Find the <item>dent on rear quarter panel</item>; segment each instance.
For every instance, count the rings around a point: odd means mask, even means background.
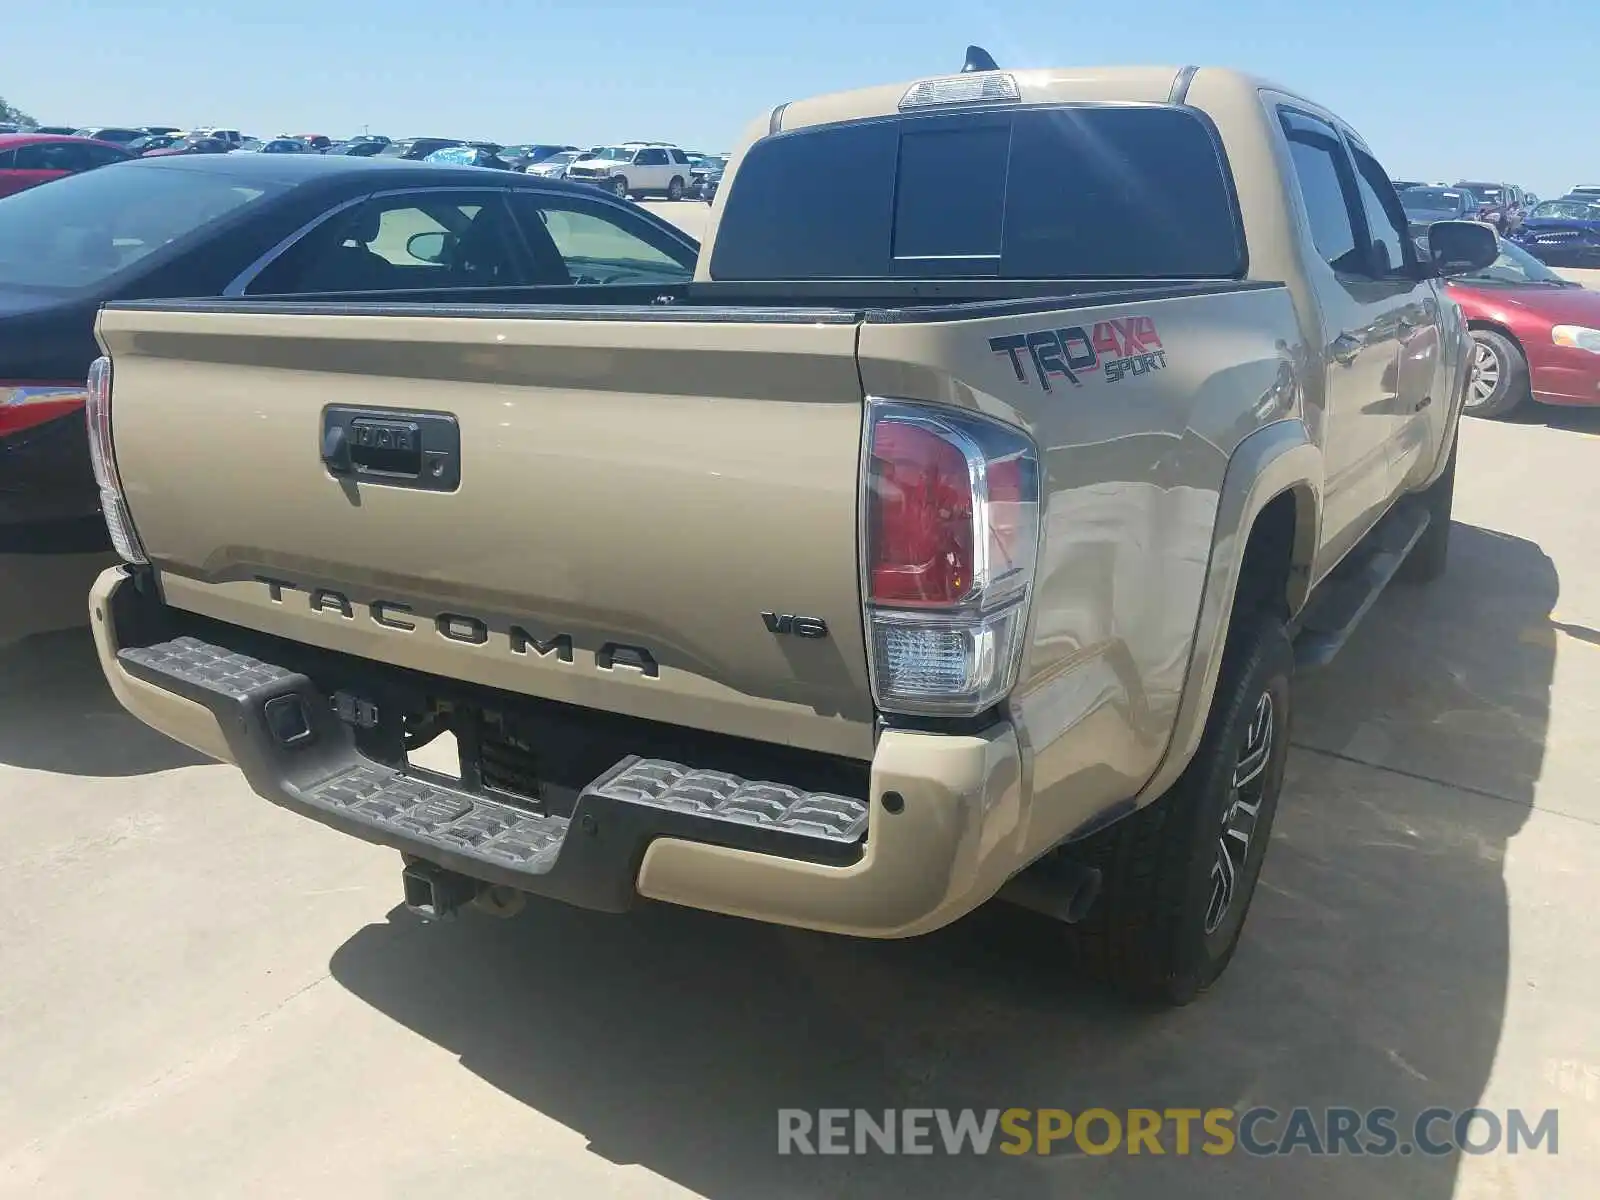
[[[1230,454],[1245,435],[1294,409],[1299,334],[1287,291],[1274,288],[1120,304],[1101,308],[1068,307],[1026,315],[925,325],[865,325],[859,353],[866,394],[935,401],[983,412],[1029,429],[1041,449],[1045,512],[1028,647],[1011,710],[1032,766],[1034,799],[1025,855],[1041,853],[1094,813],[1137,794],[1162,759],[1183,694],[1216,526],[1218,500]],[[1019,383],[1008,355],[990,351],[989,338],[1142,316],[1154,320],[1166,367],[1110,382],[1101,362],[1078,373],[1080,386],[1057,378],[1046,393],[1030,368]]]

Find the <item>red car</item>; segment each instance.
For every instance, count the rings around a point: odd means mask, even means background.
[[[126,150],[113,144],[82,137],[28,133],[0,135],[0,198],[64,176],[137,157]]]
[[[1528,399],[1555,405],[1600,405],[1600,293],[1564,279],[1522,249],[1502,240],[1498,260],[1479,274],[1450,279],[1447,289],[1466,316],[1476,348],[1465,412],[1478,417],[1501,417]]]

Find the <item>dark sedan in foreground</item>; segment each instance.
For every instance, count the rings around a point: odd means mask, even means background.
[[[92,329],[102,303],[137,298],[296,296],[444,301],[467,292],[515,303],[538,299],[595,302],[648,303],[666,282],[685,282],[693,272],[699,245],[673,225],[591,188],[507,171],[497,173],[397,160],[304,154],[189,155],[137,158],[0,200],[0,552],[73,550],[105,544],[81,411],[88,365],[99,353]]]
[[[1600,195],[1541,202],[1533,209],[1522,226],[1513,236],[1513,240],[1535,257],[1548,265],[1576,268],[1600,268]]]

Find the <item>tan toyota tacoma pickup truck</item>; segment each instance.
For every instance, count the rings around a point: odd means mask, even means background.
[[[639,897],[841,934],[896,938],[936,930],[997,896],[1058,916],[1085,969],[1139,995],[1181,1004],[1212,982],[1231,958],[1257,880],[1283,776],[1296,668],[1327,661],[1390,577],[1443,571],[1469,342],[1442,280],[1496,257],[1487,228],[1442,222],[1419,250],[1380,162],[1335,114],[1281,88],[1222,69],[1002,70],[975,48],[961,73],[779,105],[756,123],[730,162],[700,257],[648,305],[608,303],[608,286],[668,269],[622,232],[595,227],[549,295],[451,305],[274,299],[115,303],[101,313],[88,416],[104,508],[124,564],[100,576],[89,603],[102,666],[120,702],[148,725],[239,769],[263,798],[349,834],[402,851],[406,902],[423,915],[514,907],[528,894],[619,912]],[[448,731],[459,769],[424,769],[409,756]],[[540,254],[556,218],[521,212],[521,236]]]

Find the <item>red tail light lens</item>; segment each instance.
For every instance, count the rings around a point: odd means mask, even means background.
[[[979,712],[1002,699],[1016,681],[1039,534],[1038,461],[1032,442],[1018,430],[972,414],[937,406],[874,399],[869,403],[864,505],[864,585],[875,700],[884,711],[948,715]]]
[[[12,435],[74,412],[83,406],[86,398],[84,386],[80,384],[20,381],[0,381],[0,436]]]
[[[868,537],[871,599],[876,603],[910,606],[951,605],[963,601],[972,587],[974,568],[973,525],[973,489],[967,457],[958,446],[927,427],[900,421],[886,421],[875,427],[869,471]]]

